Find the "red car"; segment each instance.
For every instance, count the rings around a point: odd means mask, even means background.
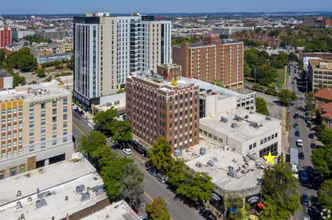
[[[193,207],[194,206],[194,202],[190,199],[185,197],[186,196],[182,196],[183,203],[187,204],[189,207]]]

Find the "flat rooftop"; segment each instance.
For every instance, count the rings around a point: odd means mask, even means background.
[[[205,126],[236,140],[243,143],[263,134],[270,131],[272,129],[277,128],[281,126],[281,121],[277,119],[269,117],[268,116],[269,120],[265,119],[268,117],[257,113],[250,114],[250,111],[243,109],[237,109],[219,114],[212,117],[207,117],[200,119],[200,126]],[[259,125],[258,129],[252,126],[249,126],[250,122],[255,122]],[[221,118],[222,116],[227,118],[229,120],[226,122],[221,122]],[[238,116],[242,118],[240,121],[234,120],[235,116]],[[234,123],[238,125],[234,128],[230,127]],[[246,115],[249,118],[245,119]]]
[[[120,201],[112,204],[99,211],[92,214],[86,217],[82,218],[82,220],[102,220],[106,219],[115,220],[140,220],[139,216],[133,211],[125,201],[122,200]]]
[[[65,218],[68,212],[69,216],[73,214],[95,205],[99,202],[104,200],[108,197],[103,190],[98,196],[93,189],[94,186],[103,187],[103,180],[95,171],[92,165],[85,160],[67,161],[61,162],[5,179],[0,181],[1,195],[0,215],[0,219],[18,219],[23,213],[26,219],[52,219],[52,215],[57,219]],[[39,196],[43,194],[47,194],[39,204],[45,204],[37,208],[37,201],[41,201],[42,198],[38,198],[37,189],[40,190]],[[85,188],[82,193],[76,192],[76,187],[83,184]],[[83,194],[88,193],[90,197],[83,201],[81,199]],[[21,191],[22,195],[17,197],[17,191]],[[87,190],[88,186],[91,190],[88,192]],[[19,201],[21,206],[16,205]]]
[[[211,141],[204,139],[205,140],[200,140],[200,144],[193,147],[190,152],[184,152],[182,157],[186,160],[186,165],[196,172],[205,172],[209,174],[212,178],[212,182],[217,186],[222,189],[227,190],[240,190],[258,186],[260,180],[264,173],[265,161],[261,158],[257,158],[257,161],[250,160],[247,162],[244,161],[244,156],[234,151],[224,150],[220,147]],[[237,172],[237,176],[238,177],[234,178],[228,175],[228,170],[230,166],[237,170],[240,166],[241,170]],[[201,147],[206,147],[206,155],[200,155],[199,151]],[[214,162],[213,166],[207,165],[210,160]],[[202,165],[201,167],[195,166],[198,161]],[[263,165],[261,167],[255,165],[257,164]],[[245,168],[243,167],[245,164]]]
[[[51,82],[47,82],[39,84],[35,84],[19,86],[14,89],[2,91],[0,91],[0,101],[2,101],[20,98],[24,97],[24,101],[30,101],[48,99],[56,97],[63,96],[71,95],[71,92],[65,89],[61,88],[60,88],[59,84],[61,84],[56,80],[52,80]]]
[[[311,64],[313,68],[313,69],[317,70],[332,71],[332,60],[323,60],[313,59],[309,59],[309,61]]]

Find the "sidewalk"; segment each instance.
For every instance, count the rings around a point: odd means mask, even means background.
[[[282,147],[281,151],[284,155],[284,159],[286,162],[286,155],[288,154],[289,150],[289,133],[287,130],[287,113],[288,115],[287,107],[282,107]],[[285,67],[285,77],[283,86],[283,90],[287,84],[287,79],[288,75],[287,71],[288,69],[289,68]]]

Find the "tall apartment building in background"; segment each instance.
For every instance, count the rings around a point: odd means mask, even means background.
[[[220,80],[224,87],[229,89],[238,88],[243,86],[243,76],[244,72],[243,68],[244,62],[244,46],[243,42],[233,41],[229,39],[219,41],[219,34],[211,34],[206,37],[207,43],[195,43],[197,44],[182,43],[179,45],[173,46],[173,62],[182,66],[182,76],[187,77],[193,77],[205,81]]]
[[[11,35],[11,31],[10,27],[6,26],[2,26],[4,27],[0,27],[0,49],[4,49],[6,45],[10,45],[11,43],[12,36]]]
[[[164,81],[162,76],[156,75],[151,77],[141,76],[131,76],[126,79],[126,120],[130,122],[132,126],[132,132],[139,140],[139,142],[149,146],[153,145],[157,138],[161,136],[166,138],[172,147],[172,151],[186,149],[199,143],[199,87],[193,83],[190,84],[175,78],[170,82]]]
[[[320,16],[318,17],[305,17],[303,20],[303,25],[305,26],[314,27],[327,28],[332,27],[332,18],[328,18],[322,19],[324,18]]]
[[[152,16],[142,16],[138,14],[133,14],[130,16],[109,16],[109,13],[96,13],[92,14],[88,14],[84,17],[74,17],[74,33],[75,37],[74,44],[75,58],[74,93],[74,97],[87,106],[99,103],[99,97],[114,94],[121,88],[125,86],[126,77],[133,73],[139,73],[157,69],[157,64],[167,63],[171,63],[171,21],[158,19]]]
[[[1,138],[0,179],[11,176],[31,170],[66,159],[70,159],[73,152],[72,127],[71,93],[67,90],[61,88],[61,84],[54,80],[47,83],[16,87],[14,90],[0,91],[1,119]]]

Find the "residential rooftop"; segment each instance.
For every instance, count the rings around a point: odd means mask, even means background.
[[[60,95],[66,96],[71,94],[71,92],[65,89],[61,88],[61,84],[60,82],[56,80],[52,80],[51,82],[47,82],[39,84],[35,84],[18,86],[14,89],[2,91],[0,91],[0,101],[4,101],[14,99],[24,98],[25,101],[32,101],[36,100],[36,101],[44,99],[48,99],[57,97],[62,96]]]
[[[315,93],[314,94],[315,97],[318,98],[324,99],[332,101],[332,89],[330,88],[325,88],[323,89],[322,89],[318,91]]]
[[[254,138],[263,134],[270,131],[275,128],[280,127],[281,121],[277,119],[269,117],[250,111],[243,109],[236,109],[234,110],[225,112],[216,115],[212,117],[210,116],[200,119],[200,126],[204,126],[212,128],[216,131],[235,139],[239,142],[243,143]],[[226,122],[221,122],[221,117],[225,117],[229,120]],[[255,122],[257,126],[255,127],[249,124]],[[241,118],[241,120],[234,120],[236,116]],[[236,127],[234,128],[231,127],[233,123],[236,123]]]
[[[201,138],[200,144],[195,146],[191,148],[190,152],[182,152],[183,156],[182,157],[186,160],[186,165],[196,172],[203,172],[207,173],[212,177],[212,181],[214,185],[224,190],[235,191],[251,188],[259,188],[260,179],[263,176],[264,170],[263,170],[265,162],[262,158],[257,158],[257,161],[250,160],[247,162],[244,161],[244,156],[234,151],[229,150],[225,150],[213,142],[206,139],[202,140]],[[237,172],[237,176],[238,177],[234,178],[227,174],[230,166],[237,170],[240,166],[241,170]],[[206,155],[201,155],[199,154],[201,146],[206,148]],[[208,161],[213,161],[214,165],[212,166],[208,165]],[[201,167],[197,166],[197,163],[201,164]]]
[[[9,70],[4,69],[0,69],[0,78],[10,77],[14,77],[7,71]]]

